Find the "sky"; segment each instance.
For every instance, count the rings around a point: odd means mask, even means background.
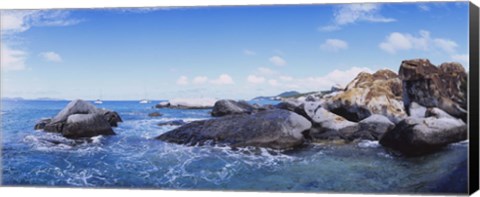
[[[423,3],[334,4],[273,6],[230,6],[167,8],[28,10],[1,10],[1,97],[22,97],[28,99],[43,98],[123,100],[188,98],[213,98],[250,99],[257,96],[269,96],[292,90],[303,92],[326,90],[336,84],[346,85],[360,72],[372,72],[386,68],[397,72],[403,59],[426,58],[436,65],[446,62],[460,62],[468,71],[468,2],[435,3]]]

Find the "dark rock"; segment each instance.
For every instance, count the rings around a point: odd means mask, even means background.
[[[168,102],[162,102],[160,103],[155,105],[155,108],[166,108],[170,107],[170,103]]]
[[[246,146],[265,147],[277,149],[286,149],[301,145],[305,141],[302,132],[310,128],[311,124],[308,120],[297,114],[284,110],[267,110],[256,113],[250,115],[246,114],[241,114],[231,115],[209,120],[195,121],[163,134],[157,137],[156,139],[174,143],[193,145],[201,145],[207,142],[225,144],[234,147],[242,147]]]
[[[185,124],[187,123],[182,120],[173,120],[171,121],[163,122],[158,124],[158,126],[180,126]]]
[[[304,104],[302,103],[297,103],[289,101],[283,101],[285,102],[281,102],[274,106],[274,107],[278,109],[282,109],[297,113],[298,114],[306,118],[311,121],[311,117],[307,115],[307,114],[304,109]]]
[[[164,115],[158,112],[151,112],[153,113],[149,113],[148,116],[151,117],[158,117]]]
[[[430,117],[418,119],[409,117],[397,124],[394,129],[389,131],[384,134],[380,141],[380,144],[409,156],[415,156],[430,153],[451,143],[458,142],[467,139],[467,126],[463,121],[459,119]]]
[[[43,119],[38,122],[36,124],[34,128],[36,130],[40,130],[44,129],[47,124],[51,122],[51,119]]]
[[[451,115],[466,121],[467,113],[467,75],[462,65],[455,63],[445,63],[437,67],[429,62],[427,59],[404,60],[400,66],[399,73],[400,79],[402,79],[403,87],[403,100],[406,109],[409,109],[410,103],[415,102],[426,107],[437,107],[445,111]]]
[[[211,113],[212,116],[217,117],[228,115],[237,114],[250,114],[252,113],[257,109],[245,101],[239,101],[239,102],[232,100],[220,100],[216,102],[215,103],[213,109]]]
[[[75,100],[71,102],[54,117],[51,121],[47,120],[42,120],[35,125],[35,129],[42,129],[47,132],[61,133],[64,137],[73,138],[92,137],[98,135],[111,135],[115,134],[111,127],[116,127],[118,123],[123,121],[117,112],[102,109],[98,109],[91,103],[80,100]]]
[[[372,114],[377,114],[385,116],[392,122],[397,123],[406,117],[406,115],[402,101],[402,84],[397,74],[389,70],[380,70],[372,74],[364,72],[358,74],[356,78],[347,85],[344,91],[335,92],[333,96],[325,96],[325,102],[322,104],[324,108],[353,122],[358,122],[368,117]]]
[[[118,122],[123,122],[123,121],[117,112],[113,111],[103,110],[101,112],[106,120],[107,120],[112,127],[116,127],[118,126]]]
[[[65,125],[62,130],[62,135],[68,138],[72,138],[91,137],[101,135],[113,135],[115,134],[110,125],[108,121],[104,118],[103,114],[99,113],[95,113],[91,114],[74,114],[69,116],[67,120]]]

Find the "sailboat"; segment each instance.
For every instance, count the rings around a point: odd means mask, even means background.
[[[144,99],[140,100],[139,103],[142,104],[147,104],[151,102],[147,99],[147,95],[145,90],[145,95]]]
[[[102,100],[98,99],[93,102],[96,104],[102,104],[104,102]]]
[[[95,100],[94,103],[95,104],[103,104],[103,101],[101,100],[102,96],[102,94],[100,91],[100,95],[99,99]]]

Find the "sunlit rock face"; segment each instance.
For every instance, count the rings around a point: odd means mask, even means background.
[[[325,100],[324,107],[332,112],[345,118],[351,121],[358,122],[368,117],[373,114],[377,114],[385,116],[392,122],[397,123],[407,117],[402,100],[402,83],[397,74],[392,71],[384,69],[385,70],[380,70],[372,74],[364,72],[358,74],[357,77],[346,86],[345,91],[339,93]]]
[[[438,107],[451,115],[461,119],[466,120],[467,112],[467,74],[464,69],[463,66],[457,63],[444,63],[437,67],[429,62],[427,59],[415,59],[411,60],[406,60],[402,62],[399,71],[399,76],[403,84],[403,99],[406,110],[408,109],[413,101],[425,107]]]

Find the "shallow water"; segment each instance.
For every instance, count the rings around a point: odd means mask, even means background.
[[[450,185],[453,169],[461,169],[454,172],[454,177],[467,177],[467,172],[460,167],[467,157],[468,141],[453,144],[436,153],[421,157],[407,158],[393,154],[381,147],[377,142],[363,141],[346,145],[311,145],[295,150],[281,152],[267,149],[245,148],[234,150],[227,147],[210,146],[196,147],[165,143],[153,138],[174,128],[173,126],[157,126],[156,124],[164,121],[181,119],[187,122],[210,118],[209,110],[153,109],[153,104],[141,104],[131,101],[106,101],[100,107],[118,111],[124,121],[115,131],[118,135],[105,137],[94,137],[88,140],[80,141],[66,139],[56,134],[34,131],[33,126],[39,119],[53,116],[66,105],[68,101],[2,101],[2,184],[9,185],[90,187],[192,189],[287,191],[340,192],[436,192],[443,191],[442,184]],[[156,111],[165,114],[161,117],[148,117],[148,113]]]

